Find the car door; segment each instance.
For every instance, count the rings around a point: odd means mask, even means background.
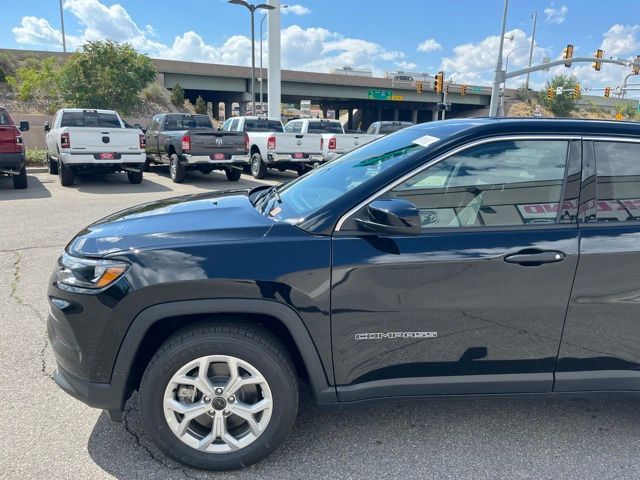
[[[549,392],[552,388],[554,371],[567,306],[578,258],[577,189],[566,181],[567,171],[574,180],[579,175],[581,160],[580,141],[559,137],[513,137],[477,142],[394,184],[378,198],[403,198],[415,204],[421,213],[421,234],[404,236],[367,233],[357,228],[357,219],[367,215],[367,204],[345,219],[334,234],[332,253],[332,335],[336,381],[340,400],[348,401],[380,396],[468,393]]]
[[[640,255],[640,140],[631,138],[606,139],[596,138],[584,140],[584,165],[580,203],[580,257],[570,303],[558,361],[555,390],[562,391],[607,390],[640,390]]]
[[[146,147],[145,149],[147,156],[154,159],[158,157],[158,132],[160,123],[159,119],[160,115],[155,115],[152,119],[149,124],[145,133],[146,141]]]

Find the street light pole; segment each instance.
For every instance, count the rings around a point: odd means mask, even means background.
[[[268,12],[265,12],[262,17],[260,23],[260,64],[259,68],[260,72],[259,83],[259,102],[261,109],[261,113],[264,113],[263,92],[264,73],[263,70],[263,24],[268,15]],[[284,9],[288,8],[288,5],[281,5],[280,9]]]
[[[528,67],[531,67],[532,62],[532,58],[535,44],[535,39],[537,20],[537,12],[534,12],[532,17],[533,19],[533,23],[531,41],[530,51],[529,56]],[[526,77],[525,84],[525,91],[528,95],[529,84],[530,76],[529,72]]]
[[[497,116],[499,104],[498,99],[500,88],[500,84],[503,82],[505,73],[502,68],[502,62],[504,42],[504,38],[506,30],[506,26],[508,7],[508,0],[505,0],[504,7],[501,33],[499,43],[499,50],[496,65],[495,76],[491,96],[489,116],[493,117]]]
[[[255,30],[254,17],[255,11],[259,9],[270,10],[276,8],[267,4],[250,4],[244,0],[228,0],[228,3],[240,5],[248,9],[250,13],[251,27],[251,72],[252,70],[251,79],[251,103],[253,115],[256,115],[255,104]]]
[[[60,0],[59,4],[60,6],[61,29],[62,38],[63,52],[67,53],[66,42],[65,34],[64,21],[63,8],[63,4],[62,0]]]

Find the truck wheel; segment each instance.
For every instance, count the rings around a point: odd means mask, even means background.
[[[128,180],[130,184],[141,184],[143,179],[143,173],[142,171],[139,171],[135,172],[127,172]]]
[[[187,329],[168,339],[159,349],[147,367],[141,383],[139,406],[143,425],[154,443],[163,453],[182,464],[199,469],[222,470],[238,468],[250,465],[269,455],[285,440],[295,420],[298,404],[298,389],[296,373],[287,350],[269,331],[257,328],[244,328],[230,323]]]
[[[174,183],[182,183],[184,180],[186,170],[179,160],[178,156],[176,154],[172,154],[170,158],[170,176]]]
[[[74,182],[74,174],[73,170],[69,167],[64,165],[61,160],[58,163],[58,172],[61,185],[66,187],[69,186],[73,186]]]
[[[53,175],[57,175],[58,173],[58,165],[57,161],[54,161],[47,153],[47,158],[49,173]]]
[[[224,170],[228,181],[235,182],[239,180],[241,176],[242,171],[240,169],[232,168],[231,167]]]
[[[150,169],[150,162],[148,158],[147,158],[144,163],[142,167],[142,171],[144,172],[148,172]]]
[[[297,172],[298,176],[301,176],[305,174],[308,170],[305,164],[299,164],[295,166],[295,171]]]
[[[255,152],[251,157],[251,173],[254,178],[258,179],[262,179],[266,177],[267,173],[267,168],[262,159],[260,153]]]
[[[27,179],[27,175],[26,166],[23,165],[21,169],[19,174],[12,177],[14,190],[15,189],[26,189],[28,185]]]

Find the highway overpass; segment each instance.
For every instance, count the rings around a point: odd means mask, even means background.
[[[430,121],[437,118],[437,105],[442,96],[433,92],[433,83],[425,83],[423,93],[417,93],[415,83],[384,78],[353,76],[287,70],[282,70],[282,102],[297,104],[302,100],[309,100],[323,110],[348,110],[349,128],[365,128],[375,120],[402,120],[418,122]],[[178,83],[185,89],[185,96],[194,104],[198,94],[213,105],[213,116],[219,118],[219,103],[225,103],[225,112],[232,112],[232,103],[238,103],[242,114],[250,102],[251,69],[247,67],[167,60],[152,59],[158,71],[158,81],[170,90]],[[460,85],[451,85],[447,99],[452,105],[451,111],[447,112],[447,118],[485,115],[488,111],[491,88],[468,86],[466,95],[460,95]],[[20,57],[29,56],[66,55],[59,52],[51,52],[20,50],[0,50]],[[263,86],[264,97],[267,102],[266,68],[261,76],[265,79]],[[352,123],[356,109],[358,125]],[[256,68],[256,76],[260,77],[260,69]],[[256,98],[259,91],[259,82],[256,86]]]

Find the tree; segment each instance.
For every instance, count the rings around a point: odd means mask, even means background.
[[[195,112],[198,114],[207,114],[207,104],[203,98],[203,97],[199,95],[196,100],[195,107]]]
[[[177,107],[182,108],[185,100],[184,91],[180,84],[176,83],[171,92],[171,103]]]
[[[633,120],[637,113],[637,108],[635,105],[628,103],[624,104],[620,103],[615,106],[616,113],[619,113],[628,119]]]
[[[553,77],[546,85],[540,96],[541,103],[547,108],[552,111],[555,116],[560,117],[567,117],[576,108],[573,96],[573,91],[574,87],[577,83],[575,77],[561,74]],[[558,87],[563,87],[563,94],[555,94]],[[548,91],[551,88],[553,95],[551,99],[548,98]]]
[[[60,67],[55,57],[48,57],[36,63],[27,62],[16,68],[14,75],[10,75],[6,77],[6,81],[11,85],[18,95],[18,98],[23,101],[28,101],[34,99],[44,103],[48,113],[52,113],[62,106],[62,102],[60,84]]]
[[[73,54],[62,68],[61,73],[61,84],[63,96],[68,104],[76,107],[87,108],[101,108],[114,109],[126,114],[139,104],[141,91],[156,79],[156,71],[150,59],[145,55],[137,53],[131,45],[108,41],[103,42],[98,41],[87,43],[81,47],[79,51]]]

